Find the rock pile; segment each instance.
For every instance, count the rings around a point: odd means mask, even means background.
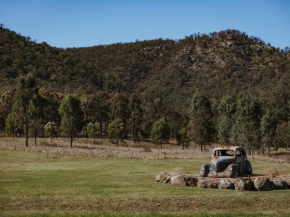
[[[188,186],[202,188],[208,188],[229,189],[233,189],[243,191],[264,191],[275,190],[290,189],[290,176],[278,176],[274,177],[270,176],[263,176],[253,175],[249,177],[229,178],[215,178],[201,177],[197,175],[192,175],[184,173],[176,172],[165,173],[160,171],[156,176],[156,181],[163,183],[170,183],[171,185],[184,186]]]

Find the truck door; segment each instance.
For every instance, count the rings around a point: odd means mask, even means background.
[[[244,162],[242,152],[242,150],[238,149],[236,151],[236,162],[239,166],[240,168],[240,172],[243,173],[244,169]]]
[[[245,172],[246,160],[246,155],[245,150],[241,149],[240,148],[241,156],[241,164],[240,169],[241,167],[240,172],[243,173]]]

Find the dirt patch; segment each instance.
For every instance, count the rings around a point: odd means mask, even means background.
[[[286,162],[290,162],[290,153],[288,152],[286,153],[276,153],[272,155],[272,158],[286,161]]]
[[[27,197],[21,198],[13,198],[1,201],[1,210],[3,211],[44,210],[58,211],[65,210],[73,210],[80,211],[84,210],[99,211],[136,211],[140,212],[145,211],[168,212],[193,211],[225,211],[227,210],[244,211],[248,209],[248,205],[251,204],[251,211],[261,210],[268,211],[274,210],[289,211],[289,198],[286,197],[281,199],[281,197],[277,198],[273,197],[262,198],[245,196],[240,198],[227,195],[217,196],[210,197],[206,196],[200,197],[174,197],[138,198],[134,197],[126,198],[115,197],[107,198],[85,197],[75,197],[71,198],[63,197],[56,197],[48,198],[44,197],[36,198],[31,198]],[[235,201],[233,203],[228,201]]]

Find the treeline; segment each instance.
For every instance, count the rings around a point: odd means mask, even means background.
[[[119,93],[107,93],[102,91],[98,91],[93,94],[86,94],[82,95],[72,94],[64,95],[60,93],[53,93],[38,88],[36,81],[33,75],[29,74],[18,79],[17,87],[1,95],[0,102],[1,130],[4,135],[13,136],[26,136],[26,145],[28,145],[28,137],[32,135],[35,139],[40,136],[48,136],[52,137],[57,136],[70,136],[72,145],[72,139],[77,136],[98,138],[108,137],[118,139],[132,137],[137,141],[141,139],[149,139],[151,134],[151,129],[154,122],[160,119],[165,118],[170,127],[169,136],[176,137],[179,129],[183,126],[187,126],[187,117],[165,107],[162,99],[158,98],[152,99],[144,86],[139,88],[139,91],[130,95]]]
[[[218,101],[210,99],[197,89],[191,98],[190,105],[184,113],[179,113],[166,104],[162,98],[154,97],[146,86],[141,86],[133,94],[127,95],[122,93],[98,91],[94,93],[81,95],[53,93],[38,87],[37,83],[33,75],[29,74],[18,79],[16,88],[1,95],[0,102],[0,126],[4,136],[26,136],[26,146],[28,146],[28,137],[34,137],[36,142],[37,137],[47,137],[65,136],[71,139],[71,148],[75,137],[110,138],[115,140],[118,147],[118,139],[131,138],[137,141],[150,139],[162,148],[162,144],[168,143],[170,138],[176,138],[179,146],[187,147],[191,140],[199,145],[202,151],[208,143],[217,142],[226,145],[241,145],[251,150],[259,150],[263,152],[267,149],[269,154],[271,147],[288,147],[290,140],[290,92],[284,88],[273,91],[272,95],[265,101],[261,101],[246,91],[227,93]]]

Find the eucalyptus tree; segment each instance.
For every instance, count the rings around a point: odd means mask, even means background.
[[[37,144],[37,137],[42,131],[43,133],[43,123],[42,119],[43,115],[43,111],[41,103],[42,103],[39,98],[39,97],[35,96],[37,97],[33,97],[29,104],[29,121],[30,119],[29,126],[29,131],[32,136],[33,134],[35,145]]]
[[[261,131],[262,140],[265,144],[268,149],[268,154],[270,158],[270,152],[271,148],[274,144],[276,133],[277,124],[277,120],[274,115],[267,111],[265,115],[262,117],[260,129]]]
[[[96,136],[100,135],[100,124],[97,122],[93,123],[91,122],[87,124],[87,130],[88,136],[93,138],[93,142],[95,143],[95,140]]]
[[[253,149],[258,148],[259,148],[261,139],[260,130],[261,110],[261,106],[259,102],[252,97],[249,93],[243,92],[238,95],[237,100],[236,122],[235,126],[236,125],[235,129],[237,134],[238,139],[238,143],[243,146],[246,146],[251,152],[251,156],[253,159]]]
[[[38,89],[36,86],[36,82],[33,76],[29,75],[25,77],[24,76],[19,78],[17,84],[13,108],[15,112],[15,117],[17,124],[23,126],[25,134],[25,144],[28,148],[29,129],[31,122],[31,116],[33,112],[32,103],[33,97],[35,97],[38,93]]]
[[[166,122],[164,118],[162,118],[154,123],[151,130],[151,139],[155,144],[160,145],[160,146],[162,150],[162,145],[169,142],[170,132],[170,128]]]
[[[189,110],[189,123],[188,127],[189,131],[190,139],[196,143],[201,146],[201,151],[203,151],[203,147],[207,144],[213,141],[213,136],[214,130],[212,118],[213,118],[213,114],[211,109],[211,105],[209,99],[199,91],[196,91],[192,98]]]
[[[127,135],[126,128],[127,130],[127,123],[130,116],[130,112],[128,104],[129,102],[128,98],[123,94],[117,93],[116,93],[110,98],[110,118],[114,120],[117,119],[121,119],[123,123],[123,136],[126,137]]]
[[[122,120],[119,118],[116,119],[109,124],[108,129],[108,135],[110,139],[114,139],[116,140],[117,148],[119,144],[119,139],[122,138],[124,128],[124,124]]]
[[[52,138],[57,136],[58,131],[57,126],[53,121],[48,122],[45,126],[44,125],[45,134],[51,138],[51,142],[52,142]]]
[[[276,132],[275,141],[275,145],[277,148],[280,147],[285,147],[287,151],[288,147],[289,149],[290,139],[290,121],[286,122],[282,122],[282,123],[277,125]]]
[[[224,97],[223,97],[218,107],[218,119],[217,130],[218,134],[219,142],[227,145],[232,143],[236,143],[235,126],[235,119],[236,109],[237,105],[235,96],[226,96]]]
[[[70,94],[66,96],[63,99],[59,108],[59,113],[61,116],[61,127],[63,134],[69,137],[70,139],[70,145],[72,149],[73,144],[73,140],[81,130],[82,129],[83,117],[83,113],[81,109],[81,103],[78,97],[74,95]]]
[[[134,141],[138,136],[138,130],[140,127],[142,119],[143,114],[143,110],[141,106],[141,101],[137,94],[133,93],[130,98],[129,101],[129,108],[131,112],[130,115],[130,120],[132,127],[132,134]]]
[[[183,128],[178,132],[177,136],[177,140],[178,144],[182,146],[183,147],[183,151],[186,146],[187,148],[190,142],[190,138],[189,140],[187,129],[185,127]]]
[[[9,114],[8,114],[5,124],[5,130],[9,137],[10,136],[12,135],[13,136],[13,140],[14,140],[16,127],[15,120],[15,115],[13,111]]]

